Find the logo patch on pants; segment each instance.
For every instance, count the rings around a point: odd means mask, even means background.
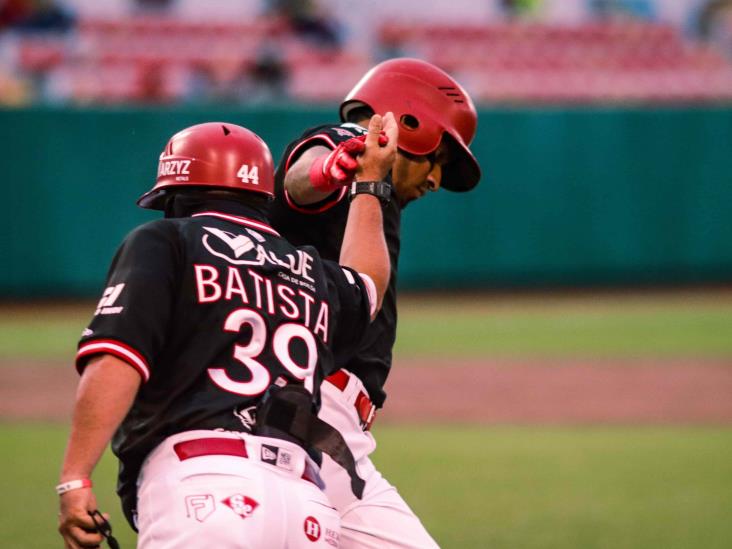
[[[274,446],[263,444],[261,448],[261,461],[269,464],[276,465],[277,463],[279,448]]]
[[[209,494],[202,494],[198,495],[190,495],[185,498],[187,517],[189,518],[194,517],[198,522],[203,522],[215,511],[215,501],[213,495]]]
[[[255,500],[247,496],[240,494],[235,494],[221,501],[230,508],[243,519],[250,517],[259,505]]]
[[[263,444],[261,450],[261,461],[284,469],[289,471],[293,471],[292,458],[292,454],[284,449],[269,445]]]
[[[304,531],[306,536],[309,540],[313,542],[317,541],[320,537],[321,533],[321,527],[318,521],[315,517],[309,516],[304,520]]]

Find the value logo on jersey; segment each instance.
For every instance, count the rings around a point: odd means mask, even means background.
[[[250,517],[259,505],[259,503],[253,499],[243,494],[235,494],[221,501],[243,519]]]
[[[291,275],[302,279],[304,286],[309,287],[314,281],[311,272],[313,264],[313,257],[302,250],[295,250],[295,254],[287,254],[283,257],[279,257],[271,251],[266,250],[263,244],[265,239],[255,231],[247,229],[249,235],[232,233],[214,227],[204,226],[203,228],[209,233],[203,235],[202,240],[203,245],[212,255],[221,258],[234,265],[247,265],[258,266],[266,263],[287,269]],[[208,238],[212,236],[217,239]]]
[[[203,228],[217,237],[228,246],[230,250],[233,254],[235,259],[239,259],[241,256],[254,248],[254,244],[248,236],[241,234],[235,234],[212,227],[205,227]],[[203,241],[204,246],[214,255],[219,254],[209,247],[207,236],[205,234]],[[243,262],[243,264],[261,264],[258,258],[256,261]],[[227,255],[225,259],[230,260]]]

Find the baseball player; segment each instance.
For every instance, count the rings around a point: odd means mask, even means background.
[[[106,516],[98,512],[90,478],[109,439],[120,462],[118,489],[127,519],[139,531],[138,548],[171,548],[338,547],[339,517],[321,490],[318,461],[324,450],[345,469],[356,494],[364,489],[351,456],[339,433],[316,417],[321,380],[346,360],[380,306],[389,275],[388,255],[383,237],[380,202],[366,183],[384,178],[395,156],[398,129],[392,115],[373,116],[355,175],[361,185],[354,190],[339,264],[323,259],[313,247],[294,247],[271,227],[264,214],[274,189],[272,157],[265,143],[248,129],[228,123],[203,123],[174,134],[160,156],[156,186],[137,201],[140,206],[165,211],[165,218],[145,224],[130,233],[116,254],[108,274],[107,287],[79,344],[76,365],[81,374],[71,431],[57,491],[60,496],[59,530],[68,548],[96,546],[110,533]],[[389,139],[378,144],[382,129]]]
[[[358,474],[367,481],[363,496],[360,500],[350,488],[348,476],[326,456],[321,472],[326,492],[341,514],[341,545],[348,548],[393,547],[425,548],[437,545],[398,493],[375,468],[369,457],[377,445],[369,431],[375,412],[385,402],[384,384],[390,371],[396,328],[396,273],[400,243],[400,220],[402,211],[408,203],[440,187],[459,192],[468,191],[476,186],[481,176],[479,165],[468,147],[476,132],[477,114],[470,97],[452,77],[429,63],[417,59],[401,58],[389,60],[375,66],[358,82],[340,106],[341,123],[313,127],[286,148],[275,177],[276,201],[272,204],[271,219],[274,227],[298,245],[311,244],[326,258],[337,258],[343,245],[344,229],[349,210],[348,195],[356,173],[369,117],[374,113],[393,112],[399,127],[398,151],[386,182],[374,190],[386,200],[383,209],[384,230],[392,271],[381,312],[370,326],[357,354],[344,367],[328,377],[322,387],[323,404],[319,416],[340,431],[356,459]]]

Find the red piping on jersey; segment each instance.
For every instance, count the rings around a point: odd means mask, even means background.
[[[332,149],[336,149],[337,145],[327,134],[316,134],[300,142],[291,152],[286,161],[285,166],[285,171],[289,170],[290,164],[291,161],[296,152],[300,150],[303,146],[313,141],[320,140],[325,141],[328,146]]]
[[[348,188],[344,186],[334,200],[330,201],[316,209],[307,209],[296,204],[291,198],[286,188],[284,192],[285,198],[289,207],[294,210],[306,214],[317,214],[326,211],[334,206],[341,201],[341,200],[345,195]]]
[[[76,356],[76,365],[77,371],[81,374],[83,370],[80,365],[79,360],[92,355],[103,354],[110,354],[124,361],[134,368],[140,374],[144,381],[148,380],[150,376],[150,372],[149,367],[144,357],[138,351],[124,343],[116,340],[108,339],[97,340],[89,341],[81,345]]]
[[[267,224],[246,218],[217,212],[199,212],[201,213],[194,214],[190,217],[210,216],[216,217],[263,231],[272,234],[276,236],[280,236],[280,234]]]
[[[309,214],[319,214],[329,209],[339,203],[346,193],[347,187],[344,186],[334,200],[330,201],[316,209],[309,209],[296,204],[291,198],[286,189],[284,189],[284,195],[287,203],[290,208],[300,213]],[[337,145],[327,134],[317,134],[300,142],[290,153],[285,164],[285,172],[289,169],[291,161],[296,152],[300,150],[305,145],[314,141],[324,141],[331,149],[335,149]]]

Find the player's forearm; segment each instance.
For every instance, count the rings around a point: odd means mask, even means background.
[[[377,294],[377,311],[380,309],[383,297],[388,285],[390,274],[390,265],[388,253],[383,233],[383,225],[381,205],[377,197],[365,194],[355,196],[351,203],[340,255],[340,264],[350,267],[358,272],[368,275],[374,282]]]
[[[284,185],[291,199],[298,205],[306,205],[315,203],[323,200],[333,193],[333,191],[321,191],[314,188],[310,176],[310,172],[313,162],[322,156],[331,153],[329,148],[322,146],[316,146],[309,149],[300,156],[297,161],[290,166],[285,174]]]
[[[126,415],[133,402],[141,381],[139,374],[125,362],[110,355],[101,355],[87,365],[78,387],[72,423],[72,428],[67,447],[60,478],[61,482],[86,478],[90,478],[92,472],[102,455],[113,434]]]

